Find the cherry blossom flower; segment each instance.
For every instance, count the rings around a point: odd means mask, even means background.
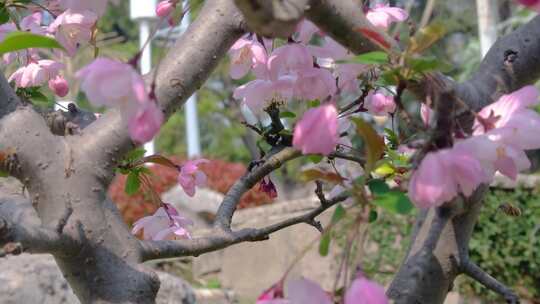
[[[388,299],[385,293],[384,287],[375,282],[371,281],[367,279],[360,274],[352,283],[345,295],[344,302],[346,304],[385,304],[389,303]]]
[[[259,191],[266,193],[270,198],[276,198],[278,195],[277,190],[274,184],[269,177],[266,177],[261,180],[259,188]]]
[[[433,115],[433,110],[423,103],[421,103],[420,111],[420,115],[425,127],[429,127],[430,125],[430,120],[432,119]]]
[[[387,4],[377,4],[374,8],[370,8],[366,14],[366,17],[374,26],[386,29],[394,22],[402,22],[408,18],[408,13],[404,10],[400,8],[396,7],[391,7]]]
[[[302,44],[292,43],[280,47],[274,50],[271,54],[268,60],[268,67],[270,74],[270,79],[275,80],[279,78],[279,76],[287,74],[295,74],[301,69],[313,67],[313,58],[306,46]]]
[[[195,194],[196,187],[204,187],[207,182],[207,176],[199,169],[198,165],[203,163],[207,163],[209,161],[205,159],[194,160],[188,161],[181,166],[180,172],[178,176],[178,181],[184,190],[187,195],[193,197]]]
[[[55,36],[58,41],[65,49],[69,56],[74,56],[82,43],[85,43],[90,41],[92,37],[92,32],[98,17],[93,11],[87,10],[78,10],[68,9],[54,20],[54,22],[49,25],[48,31],[55,34]]]
[[[540,13],[540,1],[538,0],[517,0],[519,3],[523,5],[528,7],[528,8],[536,11]]]
[[[179,0],[164,0],[166,1],[162,1],[157,5],[156,12],[157,16],[161,17],[162,18],[167,17],[175,10]]]
[[[87,10],[92,12],[100,16],[104,14],[109,1],[116,5],[120,4],[120,0],[90,0],[92,1],[86,0],[59,0],[61,6],[65,9],[69,9],[79,11],[83,11]]]
[[[194,224],[193,221],[182,216],[179,213],[171,204],[163,204],[153,215],[144,217],[135,222],[132,230],[132,234],[136,234],[142,230],[143,232],[143,238],[146,240],[169,240],[191,238],[190,234],[186,227]]]
[[[291,281],[287,284],[287,295],[284,299],[282,281],[276,284],[261,294],[257,300],[256,304],[302,304],[306,303],[313,304],[331,304],[333,303],[327,293],[316,283],[307,279],[302,278]]]
[[[289,76],[283,76],[274,81],[260,79],[256,79],[235,89],[233,94],[233,98],[240,100],[255,114],[261,114],[263,110],[273,103],[284,104],[291,100],[293,96],[294,85],[297,77]]]
[[[266,65],[267,61],[267,55],[265,47],[260,43],[251,39],[241,38],[230,49],[229,53],[231,60],[230,76],[234,79],[239,79],[243,77],[253,68],[257,77],[262,78],[266,75],[267,71]]]
[[[413,172],[409,185],[408,194],[414,204],[420,208],[427,208],[441,205],[445,202],[449,201],[457,195],[457,185],[452,175],[449,173],[451,168],[448,167],[446,159],[448,151],[439,151],[428,153],[423,159],[416,171]]]
[[[146,92],[144,80],[131,65],[119,62],[115,60],[104,58],[97,58],[91,63],[77,72],[75,76],[81,80],[81,89],[85,92],[90,103],[96,106],[117,106],[125,108],[129,115],[135,111],[134,106],[148,102],[148,95]]]
[[[365,106],[371,114],[380,116],[395,112],[396,105],[392,96],[387,96],[381,93],[370,93],[366,100]]]
[[[135,141],[139,143],[145,143],[151,140],[158,133],[163,122],[164,118],[163,112],[159,108],[154,102],[147,102],[138,107],[138,108],[134,115],[130,116],[128,123],[128,127],[131,138]]]
[[[294,36],[294,40],[301,43],[306,44],[308,44],[312,38],[314,34],[319,33],[320,31],[318,27],[310,21],[306,19],[304,19],[299,23],[297,27],[297,31]]]
[[[328,97],[335,95],[337,90],[336,81],[331,72],[325,69],[310,67],[298,71],[298,77],[296,83],[295,82],[294,94],[297,98],[307,100],[319,100],[324,101]]]
[[[69,90],[69,86],[68,83],[65,78],[60,75],[59,75],[54,78],[50,79],[48,83],[49,88],[54,92],[54,94],[60,97],[64,97],[68,94]]]
[[[57,76],[59,72],[64,66],[63,64],[52,60],[41,60],[37,61],[32,61],[26,66],[20,68],[13,73],[8,80],[8,82],[15,81],[17,87],[29,87],[40,86]]]
[[[338,113],[334,104],[330,103],[327,103],[316,108],[308,110],[297,124],[294,131],[293,140],[293,146],[301,151],[305,154],[322,154],[327,155],[334,151],[339,139],[338,128]]]

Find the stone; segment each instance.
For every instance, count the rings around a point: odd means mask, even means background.
[[[32,255],[28,254],[22,254],[18,256],[10,256],[0,259],[0,303],[5,304],[35,303],[50,304],[73,304],[80,303],[65,280],[51,255],[41,254]],[[161,283],[156,303],[165,304],[171,304],[175,303],[188,304],[197,303],[196,295],[192,287],[186,282],[179,278],[163,272],[156,271],[160,279]]]

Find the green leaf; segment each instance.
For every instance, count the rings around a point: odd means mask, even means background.
[[[34,34],[29,32],[16,31],[8,34],[0,44],[0,55],[11,52],[25,49],[34,48],[49,48],[64,49],[55,39],[51,38],[41,35]]]
[[[374,180],[370,180],[367,184],[371,192],[375,195],[381,195],[386,193],[390,191],[389,187],[383,179],[372,179]]]
[[[143,148],[137,148],[132,150],[126,154],[125,159],[131,162],[132,161],[137,160],[145,156],[146,150]]]
[[[373,51],[375,52],[370,52],[358,55],[349,60],[346,61],[350,63],[371,64],[383,64],[388,63],[389,59],[388,54],[384,52],[378,51]]]
[[[398,214],[407,214],[411,212],[414,208],[407,195],[400,191],[396,190],[391,190],[387,192],[379,195],[375,195],[375,197],[372,202],[376,205],[381,207],[386,210]]]
[[[380,136],[377,133],[370,124],[359,118],[350,118],[355,123],[357,132],[361,137],[365,143],[366,155],[366,159],[365,172],[369,174],[374,168],[376,162],[383,156],[385,148],[384,139]]]
[[[323,155],[313,154],[312,155],[308,155],[308,159],[312,162],[316,164],[320,162],[324,159],[324,156]]]
[[[7,9],[3,3],[1,3],[0,6],[0,25],[7,23],[9,21],[10,17],[9,13]]]
[[[137,171],[133,171],[128,174],[127,180],[126,178],[125,190],[126,194],[131,195],[135,194],[139,190],[141,183],[139,177],[139,175]]]
[[[447,33],[447,29],[445,25],[442,21],[436,21],[421,29],[417,32],[415,36],[410,39],[409,50],[407,50],[411,53],[420,53],[427,49],[443,37]]]
[[[308,107],[313,108],[320,106],[320,104],[321,104],[319,100],[315,99],[317,100],[312,100],[308,101]]]
[[[296,114],[292,112],[288,111],[282,111],[284,112],[280,112],[280,118],[295,118],[296,116]]]
[[[386,128],[384,129],[386,136],[387,140],[388,138],[390,148],[393,149],[397,149],[397,148],[399,145],[399,138],[397,134],[392,130],[388,128]]]
[[[377,220],[378,216],[378,215],[377,211],[373,210],[370,210],[368,217],[368,222],[371,223],[375,222]]]
[[[319,245],[319,254],[322,256],[327,256],[329,251],[331,239],[331,236],[330,231],[328,231],[324,233],[324,234],[321,238]],[[340,220],[344,218],[346,214],[346,210],[340,205],[337,205],[337,206],[332,216],[330,224],[332,226],[339,222]]]

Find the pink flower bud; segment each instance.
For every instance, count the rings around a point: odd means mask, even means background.
[[[56,95],[60,97],[64,97],[68,94],[69,90],[68,82],[67,82],[65,78],[59,75],[52,79],[48,82],[49,87],[54,93]]]
[[[157,5],[156,12],[157,15],[162,18],[169,16],[176,8],[176,1],[171,1],[167,0],[161,2]]]

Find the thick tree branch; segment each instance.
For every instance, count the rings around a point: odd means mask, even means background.
[[[20,244],[23,251],[34,253],[60,253],[75,249],[77,245],[68,237],[50,228],[43,226],[28,200],[23,197],[14,195],[10,196],[0,196],[0,247],[12,246],[10,244]]]
[[[363,12],[363,5],[361,0],[311,0],[309,8],[306,12],[306,16],[318,26],[327,34],[356,54],[385,49],[390,49],[395,51],[399,51],[399,46],[396,41],[383,31],[375,27],[368,21]]]
[[[296,25],[304,15],[320,27],[324,32],[356,53],[362,53],[384,49],[400,50],[398,44],[388,34],[373,26],[366,18],[363,12],[363,5],[362,0],[234,0],[246,18],[250,29],[264,36],[288,38],[296,31]]]
[[[196,19],[176,42],[157,69],[156,92],[158,103],[168,117],[181,106],[194,92],[200,88],[227,52],[231,45],[245,33],[243,17],[237,9],[232,0],[212,0],[206,2]],[[109,179],[113,176],[110,170],[118,159],[134,146],[128,134],[127,123],[118,111],[114,110],[108,112],[85,130],[84,134],[80,140],[81,146],[89,156],[97,162],[104,164],[109,174],[105,177]],[[153,80],[153,75],[146,75],[149,83]]]
[[[143,241],[142,244],[143,251],[142,255],[144,261],[148,260],[177,257],[186,256],[197,256],[201,254],[225,248],[232,245],[248,241],[260,241],[268,239],[269,235],[275,232],[300,223],[305,223],[313,226],[318,229],[315,218],[328,209],[336,204],[345,200],[350,196],[347,194],[342,194],[331,199],[327,200],[317,208],[303,215],[297,216],[260,229],[249,228],[236,231],[226,230],[215,228],[211,231],[211,235],[191,240],[171,241]]]
[[[225,196],[217,212],[215,222],[215,226],[226,231],[230,229],[232,218],[241,197],[245,193],[257,183],[261,181],[264,177],[279,167],[284,163],[297,157],[301,156],[301,152],[291,147],[285,147],[279,151],[266,157],[263,164],[248,172],[231,187]]]
[[[0,120],[6,115],[14,111],[15,111],[16,107],[20,104],[20,101],[11,87],[7,81],[6,77],[0,72]]]

